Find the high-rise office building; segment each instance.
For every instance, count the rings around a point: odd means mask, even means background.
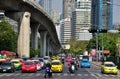
[[[91,25],[92,29],[97,29],[95,30],[102,29],[108,30],[109,29],[113,29],[113,23],[112,25],[113,21],[112,23],[113,17],[112,18],[113,14],[113,0],[92,0],[92,12],[91,21]]]
[[[71,37],[71,19],[70,18],[66,18],[62,20],[61,24],[61,28],[60,31],[61,29],[60,40],[61,44],[66,44],[67,42]]]
[[[71,17],[72,13],[74,10],[74,6],[75,8],[74,3],[75,0],[63,0],[63,19],[70,17]]]
[[[85,35],[85,34],[83,34],[84,31],[83,31],[83,28],[85,30],[90,28],[90,25],[91,25],[91,0],[75,0],[75,7],[76,8],[74,12],[72,12],[72,25],[71,25],[71,28],[72,28],[72,37],[76,39],[83,39],[79,37],[84,37],[84,36],[79,36],[79,35],[82,35],[82,34]],[[82,34],[80,34],[82,32]],[[86,34],[89,35],[89,34]],[[88,36],[89,37],[89,36]]]

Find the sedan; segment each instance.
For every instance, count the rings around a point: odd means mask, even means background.
[[[90,68],[91,66],[91,64],[89,60],[82,60],[80,64],[81,68],[85,67]]]
[[[25,61],[23,65],[22,66],[22,72],[36,72],[37,70],[37,68],[34,62],[32,61]]]
[[[2,62],[1,66],[0,67],[0,72],[14,72],[15,70],[14,64],[10,62]]]
[[[103,62],[101,68],[101,72],[104,73],[112,73],[117,75],[118,74],[118,70],[116,65],[112,62]]]
[[[11,61],[14,65],[16,70],[21,70],[22,62],[21,63],[20,59],[12,59]]]
[[[52,63],[51,71],[54,72],[62,72],[63,70],[63,65],[60,60],[53,60]]]
[[[42,68],[42,66],[39,60],[32,60],[35,64],[37,68],[37,70],[41,70]]]

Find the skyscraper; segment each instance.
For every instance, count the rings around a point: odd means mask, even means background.
[[[93,29],[97,29],[95,30],[102,29],[106,29],[104,30],[113,29],[113,23],[112,25],[113,16],[112,18],[113,14],[113,0],[92,0],[92,11],[91,22],[92,26],[91,24],[92,28]],[[110,4],[108,4],[109,1]]]
[[[72,37],[73,37],[78,40],[78,39],[83,39],[79,37],[84,37],[84,36],[82,36],[82,34],[85,35],[85,34],[83,34],[84,31],[83,30],[86,30],[90,28],[91,23],[90,23],[91,22],[91,0],[75,0],[75,7],[76,9],[74,10],[74,12],[72,12],[72,25],[71,24],[72,32],[71,33],[72,33]],[[89,35],[89,34],[86,34],[86,35]],[[81,36],[79,36],[80,34]],[[82,33],[82,34],[79,33]],[[88,36],[89,37],[89,36]]]
[[[69,18],[65,18],[67,19],[63,19],[61,24],[61,28],[60,31],[61,29],[60,39],[62,44],[66,44],[67,42],[71,37],[71,19]]]
[[[76,0],[63,0],[63,19],[70,17],[71,17],[72,13],[74,10],[74,1]]]

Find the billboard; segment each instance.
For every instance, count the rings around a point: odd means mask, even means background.
[[[68,44],[64,45],[62,45],[63,50],[64,49],[68,49],[66,50],[70,49],[70,45]]]

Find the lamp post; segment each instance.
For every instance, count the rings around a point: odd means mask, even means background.
[[[96,39],[96,47],[97,57],[97,61],[99,61],[99,57],[98,46],[98,30],[97,28]]]

